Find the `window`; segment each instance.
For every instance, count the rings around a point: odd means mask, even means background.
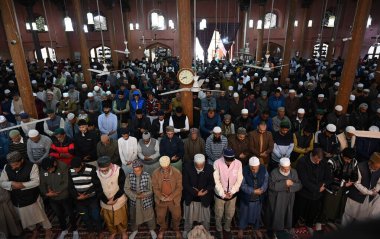
[[[274,13],[267,13],[265,16],[264,25],[264,29],[275,28],[277,25],[277,15]]]
[[[376,43],[370,47],[368,51],[368,59],[372,59],[375,58],[379,59],[380,53],[380,43]]]
[[[111,51],[110,47],[106,46],[104,46],[104,55],[103,52],[103,48],[102,46],[98,46],[98,47],[90,49],[90,53],[91,61],[94,62],[103,62],[103,60],[111,59]]]
[[[150,26],[151,30],[166,30],[166,22],[165,18],[161,12],[157,11],[152,11],[150,15]]]
[[[321,47],[320,44],[318,44],[314,45],[313,53],[313,57],[319,58],[322,57],[326,57],[327,55],[328,48],[328,44],[324,43],[323,43]]]
[[[211,62],[214,57],[216,61],[217,60],[223,59],[223,58],[226,54],[226,50],[225,50],[221,37],[221,33],[220,35],[219,31],[214,31],[209,47],[207,51],[208,55],[208,61]]]
[[[99,14],[100,15],[95,16],[94,19],[94,30],[97,31],[101,31],[99,30],[106,31],[107,31],[107,21],[106,17],[103,16]]]
[[[324,27],[328,27],[331,28],[335,26],[335,20],[336,18],[334,14],[330,11],[326,11],[325,17],[323,21],[323,25]]]
[[[56,59],[55,50],[49,47],[44,47],[40,49],[42,50],[41,51],[42,57],[45,63],[46,63],[46,60],[49,59],[52,61],[56,61]],[[35,59],[37,59],[37,54],[35,50],[34,53]]]
[[[48,26],[46,25],[45,18],[41,16],[39,16],[35,18],[33,22],[26,22],[26,30],[29,31],[47,32],[48,30]]]
[[[200,44],[198,37],[196,39],[196,59],[199,60],[204,61],[204,51],[201,45]]]

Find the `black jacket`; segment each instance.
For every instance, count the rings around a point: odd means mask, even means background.
[[[95,131],[87,131],[83,136],[81,132],[75,135],[74,140],[75,155],[81,158],[85,162],[92,162],[97,160],[97,154],[96,150],[98,141],[99,141],[99,137]],[[87,156],[91,158],[87,160],[83,158]]]
[[[297,165],[297,172],[300,180],[303,186],[301,190],[297,193],[303,197],[312,200],[317,200],[321,198],[324,192],[320,192],[320,188],[323,184],[328,185],[331,183],[331,176],[328,169],[326,160],[322,160],[319,164],[314,164],[311,160],[309,153],[300,159]]]
[[[151,132],[150,132],[152,136],[152,137],[156,139],[163,136],[164,134],[165,136],[165,130],[166,126],[170,125],[169,124],[168,120],[166,119],[164,119],[163,130],[163,135],[161,136],[159,133],[160,125],[158,117],[157,119],[152,120]]]
[[[135,119],[131,121],[131,123],[130,127],[134,134],[134,135],[137,139],[138,140],[142,138],[142,133],[140,130],[140,129],[144,129],[145,131],[149,131],[150,133],[151,128],[151,124],[149,118],[148,118],[144,116],[142,117],[144,118],[140,119],[135,118]]]
[[[213,171],[214,171],[212,166],[206,163],[204,168],[202,172],[198,174],[193,163],[189,162],[185,164],[183,172],[183,195],[186,205],[190,205],[191,201],[201,202],[204,207],[208,207],[212,200],[214,193],[215,181],[214,183]],[[208,191],[208,193],[202,197],[197,197],[197,191],[193,188],[197,188],[199,190],[203,189]]]

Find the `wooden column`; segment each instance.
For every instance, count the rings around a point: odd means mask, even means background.
[[[0,0],[0,9],[5,31],[9,49],[14,66],[16,77],[20,95],[23,103],[24,111],[28,113],[32,118],[37,118],[37,111],[35,105],[35,100],[32,93],[32,89],[27,66],[20,32],[16,22],[13,4],[13,0]]]
[[[191,19],[191,15],[190,0],[178,0],[177,3],[178,11],[180,14],[178,21],[179,27],[178,25],[179,31],[179,43],[180,47],[179,52],[179,62],[180,68],[192,68],[192,53],[191,46],[192,48]],[[182,92],[182,104],[184,112],[189,118],[190,125],[193,125],[193,101],[192,92]],[[182,85],[181,83],[181,88],[186,87],[191,87],[191,85]]]
[[[296,8],[297,0],[290,0],[288,3],[288,17],[286,29],[285,47],[284,48],[283,62],[285,65],[282,69],[280,81],[281,83],[285,81],[289,74],[289,65],[291,54],[291,53],[293,46],[293,40],[294,24],[296,12]]]
[[[305,44],[305,36],[307,35],[309,16],[310,18],[310,7],[311,1],[305,1],[308,3],[304,4],[306,2],[304,1],[302,5],[302,21],[301,32],[299,42],[299,55],[303,57]]]
[[[366,28],[367,21],[370,11],[372,3],[372,0],[358,0],[358,6],[357,4],[356,14],[352,12],[352,15],[355,15],[352,34],[352,40],[349,44],[348,54],[344,57],[345,61],[343,68],[342,74],[341,81],[336,99],[336,105],[343,105],[343,112],[346,112],[350,95],[352,90],[353,83],[355,78],[355,73],[360,55],[361,48]]]
[[[343,3],[341,0],[338,0],[337,3],[337,8],[336,14],[335,25],[332,34],[331,41],[330,41],[327,53],[326,60],[327,62],[331,63],[333,57],[335,53],[335,50],[337,42],[337,33],[340,26],[342,13]]]
[[[73,4],[75,11],[76,22],[77,28],[76,30],[79,37],[80,43],[80,51],[81,63],[83,71],[84,79],[89,88],[91,88],[92,84],[91,83],[91,73],[86,69],[90,69],[90,61],[89,50],[87,44],[86,36],[83,27],[83,20],[84,16],[82,13],[81,5],[81,1],[77,0],[75,0],[70,2],[74,3]]]
[[[256,55],[256,61],[262,61],[262,53],[263,45],[264,27],[264,14],[265,16],[264,8],[266,1],[259,3],[259,19],[263,20],[262,21],[262,27],[261,29],[257,29],[257,40]],[[255,27],[257,28],[257,26]]]
[[[126,48],[124,47],[120,48],[122,49],[118,49],[116,40],[115,31],[114,17],[113,19],[114,10],[113,12],[114,7],[112,5],[112,8],[108,9],[107,12],[107,18],[109,35],[110,39],[111,55],[113,66],[116,68],[114,69],[118,69],[118,65],[119,61],[118,56],[119,53],[118,53],[113,50],[123,50]]]
[[[246,37],[247,26],[248,10],[248,6],[244,5],[244,3],[241,3],[240,6],[239,25],[240,23],[239,34],[239,47],[238,51],[240,51],[240,49],[245,49]]]

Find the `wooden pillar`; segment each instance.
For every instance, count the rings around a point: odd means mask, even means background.
[[[191,21],[191,15],[190,0],[177,0],[177,5],[180,16],[178,20],[179,36],[179,55],[180,57],[179,62],[180,68],[192,68],[192,53],[191,46],[192,48]],[[184,112],[189,118],[190,125],[193,125],[193,101],[192,92],[182,92],[182,104]],[[181,83],[181,88],[187,87],[191,87],[191,85],[182,85]]]
[[[281,83],[285,81],[289,74],[289,66],[292,48],[293,48],[293,40],[294,24],[296,12],[296,8],[297,0],[290,0],[288,4],[288,17],[286,31],[285,45],[284,49],[283,62],[285,65],[282,69],[280,81]]]
[[[119,61],[118,56],[119,53],[118,53],[113,50],[124,50],[125,48],[124,46],[122,49],[118,49],[116,40],[115,31],[115,25],[113,16],[114,12],[114,8],[113,6],[107,10],[107,18],[109,35],[110,39],[111,55],[113,65],[115,69],[118,69],[118,65]]]
[[[239,47],[238,51],[240,51],[240,49],[245,49],[246,45],[246,34],[247,30],[248,6],[244,5],[244,3],[241,3],[240,6],[240,10],[239,21],[240,25],[239,32]]]
[[[302,5],[302,23],[299,46],[299,56],[300,56],[304,57],[305,39],[306,34],[307,36],[308,24],[308,23],[310,15],[310,7],[311,1],[305,4]],[[303,2],[305,3],[305,1]]]
[[[343,112],[346,112],[350,95],[355,77],[355,73],[360,55],[361,48],[366,28],[367,21],[370,11],[372,3],[372,0],[358,0],[356,12],[351,14],[355,16],[353,27],[352,36],[352,40],[349,44],[348,54],[345,57],[345,62],[343,68],[342,74],[341,81],[336,99],[336,105],[343,105]]]
[[[86,69],[90,69],[89,49],[88,49],[86,37],[83,27],[83,20],[84,16],[82,13],[81,5],[81,1],[77,0],[72,1],[75,10],[75,14],[77,25],[78,26],[76,30],[79,37],[80,43],[80,53],[81,63],[83,71],[84,79],[84,80],[90,89],[92,85],[91,80],[91,73]]]
[[[13,4],[13,0],[2,0],[0,3],[0,9],[5,31],[9,49],[14,66],[17,82],[21,99],[22,99],[24,110],[26,112],[33,118],[37,118],[37,111],[35,105],[35,99],[34,99],[28,70],[21,37],[18,26],[16,24],[17,20],[15,18],[14,8]]]
[[[256,61],[262,61],[262,53],[263,45],[264,27],[264,17],[265,15],[264,8],[266,1],[259,3],[259,19],[263,20],[262,21],[262,25],[261,29],[257,29],[257,35],[258,33],[257,39],[256,56]]]
[[[327,53],[326,60],[327,62],[331,63],[332,60],[335,53],[335,49],[337,44],[337,33],[340,26],[339,26],[341,22],[342,14],[343,2],[340,0],[338,0],[337,3],[337,11],[336,15],[335,24],[332,34],[331,41],[330,41]]]

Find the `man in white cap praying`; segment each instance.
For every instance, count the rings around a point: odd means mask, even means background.
[[[295,196],[296,192],[300,190],[302,187],[296,170],[291,168],[291,163],[289,158],[281,158],[280,160],[279,167],[274,170],[270,173],[269,182],[269,210],[270,222],[269,227],[270,233],[275,235],[277,231],[281,231],[285,229],[291,229],[293,225],[293,211]]]
[[[286,97],[285,102],[286,115],[292,120],[294,120],[297,116],[297,109],[299,108],[300,104],[300,100],[296,95],[297,92],[293,89],[291,89],[290,88],[288,97]]]
[[[27,142],[27,151],[28,157],[31,162],[36,164],[40,164],[45,157],[46,159],[49,155],[50,149],[52,142],[52,140],[47,136],[39,134],[38,130],[33,129],[28,132],[28,136],[29,138]]]
[[[187,162],[185,165],[185,169],[183,173],[184,205],[183,204],[184,212],[184,221],[185,219],[183,238],[187,238],[187,234],[192,228],[193,222],[201,223],[208,231],[210,222],[210,205],[212,201],[214,193],[214,186],[215,186],[213,174],[213,168],[210,164],[206,163],[205,155],[201,154],[196,154],[194,157],[194,162]]]
[[[153,172],[152,177],[152,185],[154,194],[155,208],[157,219],[157,224],[161,227],[158,235],[158,239],[163,239],[165,232],[168,228],[166,217],[168,212],[170,212],[172,217],[172,227],[176,234],[176,238],[181,238],[180,227],[179,229],[181,218],[181,199],[183,186],[182,185],[182,176],[181,172],[174,167],[170,165],[171,163],[170,157],[166,156],[163,156],[159,159],[160,167]]]
[[[84,105],[84,111],[87,113],[88,117],[91,122],[95,122],[97,123],[98,116],[100,115],[102,110],[102,105],[100,100],[95,99],[94,94],[91,92],[90,91],[87,95],[88,99],[85,100]]]
[[[261,226],[261,218],[262,202],[264,198],[264,194],[268,187],[268,179],[269,175],[264,165],[260,163],[259,158],[255,157],[251,157],[249,160],[249,164],[243,168],[243,179],[241,187],[240,201],[239,214],[239,227],[238,238],[243,238],[243,230],[245,230],[249,224],[251,224],[256,233],[258,238],[262,238],[262,234],[259,229]]]
[[[235,119],[241,115],[241,111],[244,107],[244,103],[242,99],[240,99],[240,95],[236,92],[233,94],[233,98],[230,102],[230,107],[229,112],[234,119]]]
[[[347,126],[344,132],[337,135],[337,139],[339,143],[339,150],[342,151],[346,148],[350,148],[355,149],[356,137],[354,134],[356,130],[355,127],[351,126]]]
[[[333,124],[329,123],[326,127],[327,128],[320,133],[317,133],[315,139],[315,147],[319,147],[323,150],[324,156],[325,158],[329,159],[337,155],[339,151],[339,143],[336,135],[337,127]]]
[[[351,115],[350,113],[350,124],[356,128],[358,130],[366,130],[369,126],[369,115],[367,111],[368,111],[368,104],[366,103],[361,103],[358,107],[357,111],[356,109]]]
[[[348,125],[349,124],[347,116],[344,114],[343,113],[343,109],[342,105],[336,105],[335,108],[335,112],[332,112],[327,115],[327,122],[335,125],[337,129],[337,133],[342,133]]]
[[[213,133],[207,138],[206,143],[206,150],[205,148],[208,163],[212,165],[218,159],[222,156],[224,148],[228,147],[228,142],[227,138],[223,135],[222,134],[222,130],[219,126],[215,126],[213,130]]]

